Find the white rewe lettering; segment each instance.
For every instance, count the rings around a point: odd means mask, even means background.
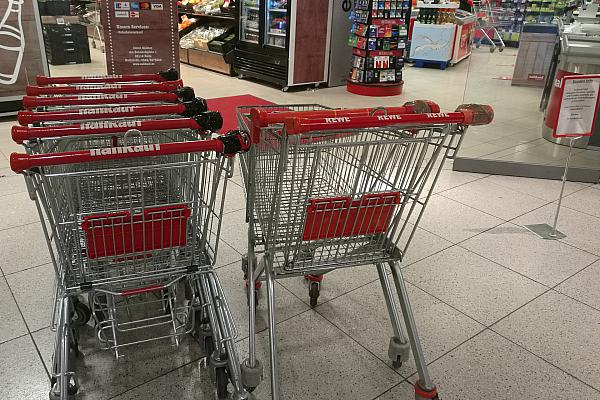
[[[377,118],[379,120],[401,120],[404,118],[400,115],[378,115]]]
[[[80,124],[80,129],[84,130],[89,129],[99,129],[122,128],[133,128],[140,127],[143,123],[140,121],[133,121],[130,120],[126,121],[95,121],[85,122]]]
[[[450,116],[446,113],[426,113],[427,117],[434,118],[444,118]]]
[[[138,153],[147,152],[151,152],[160,150],[160,144],[145,144],[147,145],[142,145],[128,146],[107,148],[97,149],[90,149],[90,156],[101,156],[119,154]]]
[[[131,106],[121,106],[119,107],[114,107],[92,108],[84,108],[79,110],[78,113],[81,115],[90,115],[103,114],[128,113],[132,113],[135,107]]]
[[[332,118],[325,118],[325,122],[328,123],[334,123],[345,122],[349,122],[350,120],[350,118],[346,117],[336,117]]]

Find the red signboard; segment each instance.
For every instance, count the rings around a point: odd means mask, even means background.
[[[103,0],[101,4],[101,17],[105,35],[107,68],[109,74],[151,73],[174,67],[179,69],[179,41],[177,23],[177,3],[173,0],[125,1]]]
[[[553,134],[554,137],[572,137],[591,136],[594,130],[597,118],[597,113],[600,97],[600,75],[571,75],[562,77],[559,105],[560,104],[557,121]]]

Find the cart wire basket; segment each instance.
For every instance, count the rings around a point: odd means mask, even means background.
[[[240,159],[247,197],[248,235],[248,253],[243,265],[248,282],[249,328],[249,355],[242,365],[243,382],[251,390],[261,382],[262,366],[256,355],[256,281],[266,280],[270,353],[272,398],[279,399],[281,395],[275,328],[274,297],[274,279],[296,276],[318,277],[310,282],[309,296],[318,295],[320,277],[330,270],[372,264],[376,265],[393,330],[388,353],[396,368],[408,359],[412,349],[419,377],[415,385],[415,399],[436,399],[437,391],[429,376],[399,264],[406,253],[445,161],[454,156],[469,125],[489,124],[493,118],[492,107],[481,105],[460,105],[455,112],[441,113],[435,102],[417,101],[402,106],[384,109],[327,110],[315,105],[263,107],[251,109],[241,108],[239,114],[240,128],[249,132],[252,138],[252,148]],[[385,264],[389,264],[408,336],[404,334]]]

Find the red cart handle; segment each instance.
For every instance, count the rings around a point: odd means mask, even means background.
[[[58,121],[79,120],[98,119],[160,115],[178,114],[186,117],[190,117],[199,113],[207,110],[206,100],[199,98],[192,101],[181,103],[162,105],[153,105],[141,106],[125,105],[111,106],[96,108],[89,108],[71,109],[62,111],[48,112],[18,111],[18,122],[22,125],[27,125],[39,122]]]
[[[178,142],[115,147],[58,153],[37,154],[33,155],[21,153],[12,153],[10,157],[11,169],[17,173],[41,167],[94,162],[132,158],[150,157],[166,155],[205,152],[212,151],[230,156],[249,149],[250,143],[248,135],[240,131],[230,131],[229,133],[214,139],[185,142]]]
[[[54,97],[46,97],[24,96],[22,101],[25,108],[32,109],[37,107],[56,106],[85,106],[105,104],[139,103],[150,102],[183,102],[193,100],[195,96],[194,90],[190,87],[186,86],[171,92],[130,93],[80,94],[82,95]]]
[[[415,100],[398,107],[383,107],[367,108],[345,109],[302,111],[270,111],[267,109],[257,108],[250,110],[250,116],[252,124],[251,129],[251,134],[254,143],[258,143],[260,131],[260,128],[268,126],[272,124],[282,123],[288,118],[294,117],[313,118],[331,118],[349,116],[363,116],[395,114],[407,114],[436,113],[440,111],[439,105],[432,101],[428,100]]]
[[[223,121],[220,113],[212,111],[208,111],[197,115],[192,118],[182,118],[151,120],[122,120],[90,121],[77,124],[43,127],[12,126],[11,133],[12,138],[16,143],[21,144],[25,141],[38,139],[74,136],[97,135],[117,134],[126,132],[131,129],[136,129],[143,132],[182,129],[187,129],[205,131],[216,131],[222,127]]]
[[[299,134],[314,131],[341,130],[365,128],[389,126],[392,125],[421,125],[444,124],[479,125],[489,124],[493,119],[494,113],[492,107],[488,105],[467,104],[459,106],[455,112],[445,113],[411,114],[402,114],[367,116],[353,116],[322,118],[288,118],[285,122],[285,126],[287,134]]]
[[[179,79],[179,73],[174,67],[167,70],[153,74],[139,74],[117,75],[91,76],[81,76],[55,77],[37,76],[36,79],[37,84],[42,86],[54,84],[97,83],[130,82],[152,81],[156,82],[169,81],[175,81]]]
[[[83,85],[61,86],[26,86],[26,94],[31,96],[46,95],[70,95],[88,93],[108,93],[131,92],[150,92],[154,91],[163,92],[170,92],[175,90],[184,84],[181,80],[171,81],[148,83],[115,83]]]

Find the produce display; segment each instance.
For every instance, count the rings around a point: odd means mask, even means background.
[[[201,49],[208,50],[208,42],[219,36],[223,34],[227,31],[227,28],[220,26],[203,26],[195,29],[180,39],[180,47],[186,49]]]

